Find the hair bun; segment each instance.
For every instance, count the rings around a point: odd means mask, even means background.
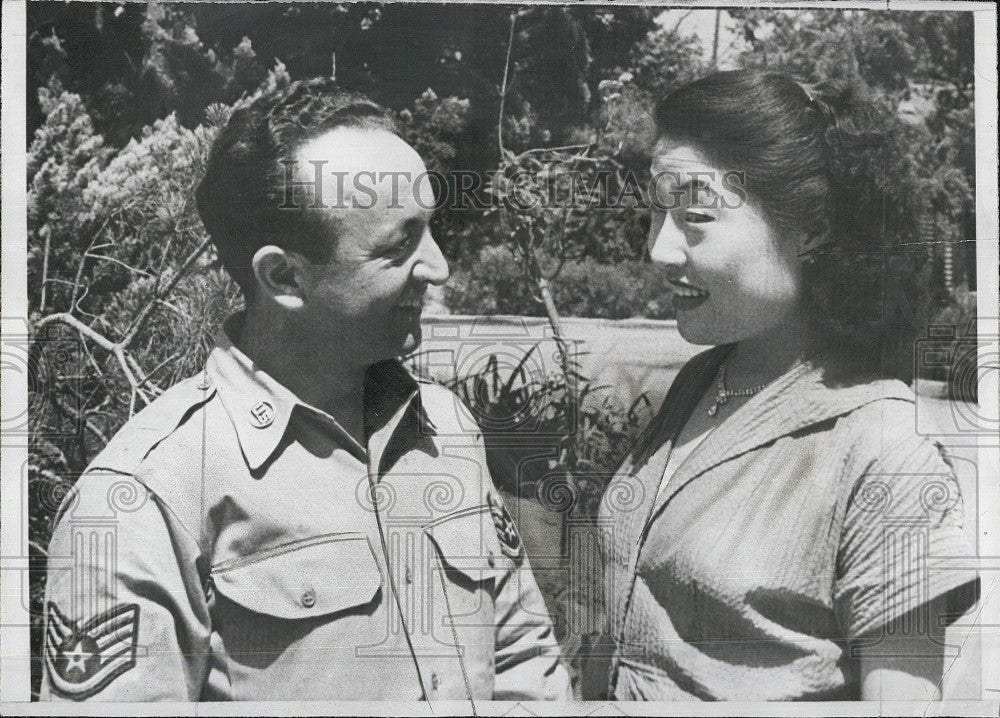
[[[827,142],[836,149],[854,149],[860,141],[865,147],[871,147],[873,142],[884,142],[887,119],[886,108],[880,106],[874,94],[865,86],[858,82],[849,82],[837,80],[823,82],[814,87],[811,94],[813,106],[818,109],[823,123]]]
[[[857,210],[874,201],[884,190],[885,174],[895,161],[896,147],[889,134],[887,108],[881,106],[866,87],[857,82],[827,81],[814,88],[812,105],[817,109],[820,134],[823,140],[827,175],[833,187],[832,199],[840,207],[833,213],[843,219],[860,220]]]

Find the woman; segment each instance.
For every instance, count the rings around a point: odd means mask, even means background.
[[[953,472],[937,446],[914,433],[914,395],[901,380],[914,350],[891,305],[912,302],[905,283],[919,276],[909,255],[889,251],[917,215],[906,207],[907,187],[897,187],[888,137],[878,133],[878,109],[853,86],[827,84],[808,90],[786,75],[756,71],[717,72],[674,91],[657,108],[658,139],[653,154],[654,198],[648,250],[673,285],[679,333],[690,343],[714,346],[683,366],[658,415],[611,482],[602,503],[603,551],[609,627],[615,643],[609,694],[618,700],[763,700],[928,699],[938,696],[945,661],[941,629],[976,601],[979,580],[969,570],[957,570],[954,558],[969,554],[962,533],[962,499]]]

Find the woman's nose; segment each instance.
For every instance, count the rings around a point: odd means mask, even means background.
[[[686,260],[686,254],[684,250],[686,243],[685,235],[677,226],[669,212],[663,216],[663,222],[657,226],[655,220],[651,227],[649,243],[649,251],[650,259],[655,262],[672,265],[683,265]]]

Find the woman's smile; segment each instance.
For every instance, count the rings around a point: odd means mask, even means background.
[[[673,291],[672,304],[675,310],[679,312],[691,310],[703,304],[709,297],[710,293],[694,285],[683,280],[676,280],[668,278],[668,283]]]

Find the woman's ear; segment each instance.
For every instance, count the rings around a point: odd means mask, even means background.
[[[266,245],[257,251],[252,260],[252,266],[255,279],[257,297],[267,297],[286,309],[293,310],[301,308],[304,302],[302,263],[300,257],[273,245]]]

